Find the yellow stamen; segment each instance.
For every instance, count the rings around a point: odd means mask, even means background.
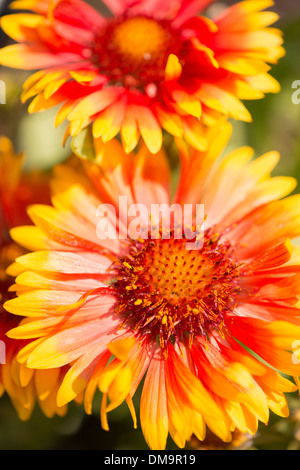
[[[132,269],[132,267],[129,263],[125,262],[124,263],[123,262],[124,266],[128,268],[128,269]]]

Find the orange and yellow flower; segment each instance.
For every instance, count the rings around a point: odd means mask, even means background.
[[[105,17],[81,0],[19,0],[12,3],[15,8],[33,11],[4,16],[1,21],[2,29],[19,44],[9,45],[0,51],[0,64],[9,67],[38,71],[26,81],[22,98],[24,102],[34,97],[29,107],[30,114],[62,103],[56,119],[56,125],[69,120],[66,136],[74,136],[87,126],[92,125],[94,136],[106,142],[120,134],[126,152],[130,153],[137,145],[141,136],[152,153],[157,153],[161,148],[164,130],[176,137],[181,137],[200,151],[205,150],[207,144],[202,126],[212,125],[220,115],[248,122],[252,119],[242,101],[262,98],[266,93],[279,91],[279,83],[268,74],[270,67],[284,55],[281,31],[270,27],[278,18],[274,12],[264,10],[273,5],[273,0],[248,0],[235,4],[213,19],[198,15],[214,0],[104,0],[112,16]]]
[[[56,402],[56,394],[65,372],[62,368],[46,372],[42,371],[34,371],[19,363],[16,358],[20,350],[26,345],[28,341],[18,341],[8,338],[6,334],[10,329],[17,327],[22,317],[10,315],[3,307],[3,303],[14,296],[14,292],[16,288],[13,284],[16,273],[15,268],[12,264],[16,257],[23,255],[27,252],[13,241],[9,234],[9,230],[17,225],[31,223],[26,211],[27,206],[38,201],[50,204],[49,180],[48,176],[38,173],[23,173],[24,158],[22,154],[16,155],[10,140],[2,136],[0,140],[0,171],[1,175],[0,186],[0,396],[7,392],[21,420],[29,419],[37,402],[47,417],[51,417],[55,414],[65,414],[67,406],[59,408]],[[11,265],[9,274],[6,270]]]
[[[253,160],[252,148],[241,148],[220,159],[231,133],[231,125],[226,121],[210,129],[208,136],[209,152],[200,152],[182,144],[180,149],[181,175],[174,194],[171,190],[170,168],[164,152],[154,156],[143,145],[136,155],[125,153],[120,143],[114,140],[104,145],[100,139],[95,140],[98,163],[77,160],[82,170],[64,164],[56,168],[52,186],[52,206],[38,204],[30,207],[29,214],[35,225],[14,228],[11,233],[13,239],[32,252],[18,258],[13,266],[19,271],[16,281],[18,295],[4,305],[7,311],[24,317],[19,326],[9,331],[8,336],[16,341],[29,341],[16,358],[29,369],[39,369],[46,375],[54,369],[69,367],[58,391],[57,402],[59,408],[82,395],[86,413],[91,413],[95,392],[102,392],[101,419],[103,428],[109,430],[107,414],[126,400],[136,427],[138,422],[132,398],[141,384],[140,417],[142,430],[150,449],[164,449],[169,432],[178,447],[183,447],[192,435],[203,441],[207,427],[224,442],[229,442],[234,431],[255,435],[259,422],[268,423],[270,410],[283,417],[289,414],[285,393],[298,389],[291,378],[299,376],[299,279],[300,267],[299,248],[291,241],[300,234],[299,195],[288,196],[295,187],[294,178],[269,176],[279,159],[277,152],[271,152]],[[177,237],[174,225],[166,238],[161,219],[155,219],[152,205],[196,208],[198,203],[204,204],[205,221],[204,230],[197,232],[194,239],[198,249],[187,249],[188,236]],[[131,208],[149,208],[149,219],[158,232],[149,238],[147,219],[140,220],[136,227],[142,229],[138,237],[123,236],[132,222]],[[104,236],[116,230],[118,237]],[[119,205],[120,198],[127,201],[128,205]],[[103,223],[103,207],[107,211]]]

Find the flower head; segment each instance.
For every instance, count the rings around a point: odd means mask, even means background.
[[[63,415],[66,411],[66,406],[58,407],[56,403],[56,396],[58,388],[66,371],[62,369],[54,369],[46,374],[42,371],[35,371],[18,362],[16,358],[20,350],[26,345],[27,341],[17,341],[6,336],[7,332],[18,325],[22,317],[10,315],[3,307],[4,302],[15,296],[15,290],[20,289],[13,284],[15,275],[21,271],[12,263],[18,257],[25,254],[26,250],[12,240],[9,234],[11,228],[21,224],[32,224],[26,212],[27,205],[38,202],[50,203],[49,184],[48,175],[33,172],[27,173],[23,172],[24,154],[16,155],[11,142],[8,138],[0,136],[0,170],[2,177],[0,184],[0,314],[0,395],[6,392],[10,398],[21,420],[27,420],[31,415],[37,401],[46,416],[51,417],[55,414]]]
[[[272,0],[254,1],[247,0],[230,7],[214,20],[199,15],[213,0],[164,0],[108,0],[104,1],[111,13],[110,17],[103,16],[81,0],[20,0],[13,3],[16,8],[33,10],[33,13],[19,13],[3,17],[1,23],[3,30],[19,44],[10,45],[0,51],[0,64],[16,68],[39,71],[30,77],[24,85],[23,101],[35,97],[29,107],[29,112],[37,112],[62,103],[56,119],[57,126],[66,119],[70,122],[66,134],[74,136],[91,124],[94,136],[107,142],[120,133],[125,151],[130,152],[135,148],[141,135],[152,154],[158,152],[162,144],[162,129],[177,137],[182,137],[200,151],[205,150],[207,144],[202,126],[212,125],[220,115],[249,122],[251,117],[241,100],[262,98],[266,92],[279,92],[279,84],[268,73],[271,64],[275,64],[284,53],[280,31],[267,27],[277,20],[277,15],[269,11],[262,11],[273,4]]]
[[[102,393],[101,419],[104,430],[109,428],[106,414],[126,400],[136,427],[137,419],[132,399],[144,377],[140,406],[141,425],[148,445],[153,449],[164,449],[168,433],[181,448],[192,435],[203,441],[207,427],[223,441],[230,441],[232,431],[255,434],[259,422],[268,423],[270,409],[282,417],[289,414],[285,393],[297,390],[295,384],[280,374],[299,376],[298,343],[300,339],[299,316],[299,249],[290,242],[300,234],[299,195],[286,197],[296,186],[293,178],[269,176],[279,159],[275,151],[253,160],[253,150],[247,147],[236,150],[219,161],[219,157],[229,138],[232,127],[226,121],[209,131],[209,152],[201,153],[183,145],[180,150],[181,176],[172,197],[170,190],[170,169],[164,153],[154,156],[143,146],[136,155],[127,155],[116,140],[105,145],[97,139],[98,164],[78,161],[79,169],[65,165],[57,167],[53,183],[53,206],[33,205],[28,212],[36,226],[14,228],[12,237],[32,252],[18,258],[15,264],[21,270],[16,280],[19,295],[5,304],[7,311],[26,318],[7,334],[17,341],[30,341],[19,353],[18,360],[30,369],[41,369],[45,372],[62,367],[70,367],[58,391],[57,402],[60,407],[82,395],[86,412],[91,413],[93,397],[98,388]],[[155,212],[158,206],[162,211],[171,206],[192,209],[181,218],[175,210],[170,224],[166,223],[166,213]]]

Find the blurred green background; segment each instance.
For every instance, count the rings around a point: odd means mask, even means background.
[[[255,150],[257,156],[271,150],[279,150],[282,159],[276,170],[276,174],[294,176],[300,183],[300,104],[293,104],[292,96],[295,91],[292,87],[293,82],[300,79],[300,0],[277,0],[273,9],[280,13],[281,18],[277,26],[284,30],[286,55],[273,69],[272,74],[281,82],[282,90],[278,95],[268,95],[264,100],[248,102],[247,106],[253,117],[253,123],[249,124],[233,123],[234,130],[229,149],[250,144]],[[139,425],[138,430],[134,430],[129,412],[125,405],[109,414],[109,421],[111,429],[109,433],[101,430],[99,415],[100,399],[95,400],[95,410],[91,416],[86,416],[79,405],[72,404],[66,416],[62,418],[47,419],[37,407],[31,419],[27,423],[20,422],[8,398],[4,396],[0,401],[0,450],[92,449],[121,450],[147,449]],[[0,133],[9,137],[13,142],[17,150],[26,153],[26,170],[40,169],[49,170],[57,163],[63,161],[69,154],[69,147],[62,148],[61,144],[64,131],[64,125],[54,129],[55,109],[40,114],[28,115],[27,106],[20,103],[20,95],[23,81],[28,75],[23,72],[0,68],[0,79],[7,84],[7,103],[0,106]],[[272,415],[268,426],[262,425],[254,439],[246,440],[244,445],[253,449],[261,449],[296,450],[300,449],[300,400],[296,394],[289,397],[292,416],[288,419],[280,419]],[[233,1],[224,1],[213,4],[214,9],[237,2]],[[0,0],[0,10],[1,16],[5,13],[8,2]],[[0,34],[1,47],[8,42],[4,34]],[[170,438],[167,449],[176,449]],[[192,441],[190,448],[197,448],[198,442]],[[218,442],[214,442],[214,448],[223,448]],[[134,400],[138,414],[138,395]],[[97,4],[99,0],[93,0],[93,4]]]

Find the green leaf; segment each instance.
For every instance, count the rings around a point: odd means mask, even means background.
[[[80,133],[72,138],[71,144],[71,148],[75,155],[85,160],[95,161],[96,157],[94,146],[94,141],[91,127],[86,127],[88,128],[83,129]]]

